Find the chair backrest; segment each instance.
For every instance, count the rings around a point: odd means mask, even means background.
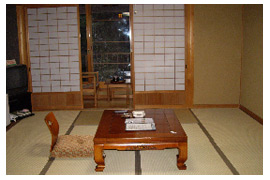
[[[52,151],[54,146],[56,143],[58,138],[59,130],[59,125],[53,113],[54,112],[51,112],[47,114],[45,118],[45,121],[50,131],[52,136],[52,140],[51,147],[50,151]]]
[[[82,74],[82,78],[83,80],[86,79],[86,81],[83,81],[83,85],[87,85],[82,87],[84,88],[82,89],[94,89],[94,92],[98,86],[97,85],[99,81],[98,76],[98,72],[83,72]],[[87,86],[88,83],[91,86]]]
[[[99,79],[98,72],[82,72],[82,78],[85,79],[85,78],[90,79],[88,78],[95,79],[97,83],[99,81],[98,77]]]

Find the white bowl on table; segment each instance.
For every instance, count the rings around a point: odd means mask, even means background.
[[[145,111],[133,111],[132,113],[133,117],[137,118],[141,118],[145,117],[146,113],[145,115]]]

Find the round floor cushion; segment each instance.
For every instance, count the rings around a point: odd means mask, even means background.
[[[93,155],[93,136],[87,135],[63,135],[58,137],[57,142],[54,147],[51,153],[51,157],[62,158],[66,158],[85,157],[92,157]]]

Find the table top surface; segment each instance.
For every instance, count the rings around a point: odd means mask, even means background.
[[[175,115],[173,109],[145,109],[146,118],[153,118],[154,122],[156,126],[156,130],[146,131],[125,131],[125,118],[120,116],[123,115],[115,113],[115,110],[105,110],[100,121],[96,134],[94,138],[94,143],[128,143],[126,142],[134,143],[138,142],[139,143],[162,142],[187,142],[187,136],[179,121]]]
[[[112,80],[111,79],[107,79],[105,82],[105,84],[111,84],[109,85],[118,84],[131,84],[131,79],[125,79],[125,82],[120,83],[122,82],[116,83],[118,82],[113,83],[111,82]]]

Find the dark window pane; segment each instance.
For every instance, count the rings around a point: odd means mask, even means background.
[[[94,67],[95,71],[99,71],[99,77],[100,81],[105,81],[107,79],[112,78],[112,77],[115,73],[116,72],[118,71],[118,65],[116,64],[94,64]]]
[[[104,81],[114,75],[119,74],[124,71],[130,71],[130,41],[129,20],[129,16],[126,16],[129,11],[129,5],[92,5],[92,29],[93,51],[93,55],[94,71],[99,71],[99,77],[100,81]]]
[[[126,12],[129,12],[129,5],[124,4],[118,5],[120,4],[111,4],[113,5],[105,4],[100,4],[102,5],[94,4],[96,5],[92,5],[92,11],[93,15],[95,13],[114,12],[120,12],[118,11],[122,12],[120,11],[124,12],[122,11]]]
[[[94,21],[92,24],[93,41],[129,41],[129,22],[124,19],[117,21]]]
[[[130,61],[130,55],[124,54],[120,54],[118,58],[118,62],[121,63],[129,63]]]
[[[106,53],[106,52],[108,53],[113,52],[113,53],[117,52],[121,53],[122,52],[126,53],[130,52],[130,44],[128,43],[109,42],[94,42],[93,45],[93,49],[94,53]]]
[[[81,41],[81,58],[82,68],[82,72],[86,72],[88,69],[87,52],[87,47],[86,30],[86,18],[85,9],[85,5],[79,5],[80,13],[80,25]]]

